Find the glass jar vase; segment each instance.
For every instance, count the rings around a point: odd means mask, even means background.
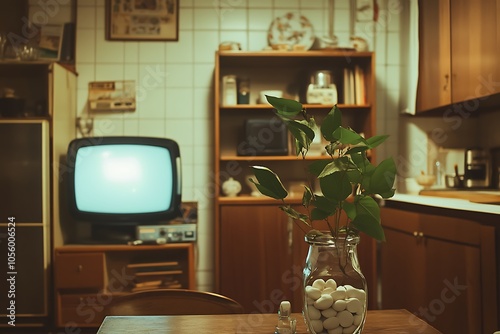
[[[359,242],[359,235],[343,234],[333,236],[328,232],[316,233],[308,233],[304,240],[309,244],[309,248],[304,269],[304,298],[303,313],[306,324],[310,333],[316,334],[325,333],[333,334],[340,333],[361,333],[365,322],[367,306],[367,289],[366,280],[360,269],[357,256],[357,246]]]

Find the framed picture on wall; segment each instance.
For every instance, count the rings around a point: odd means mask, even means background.
[[[106,38],[109,40],[115,40],[154,41],[178,41],[179,9],[179,0],[106,0]]]
[[[40,27],[40,33],[38,45],[39,51],[39,58],[44,60],[57,61],[59,60],[63,35],[63,25],[44,25]]]

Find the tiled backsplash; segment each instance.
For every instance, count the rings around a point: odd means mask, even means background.
[[[307,17],[312,24],[316,36],[326,36],[328,28],[328,0],[180,0],[179,41],[173,42],[106,41],[105,36],[105,15],[104,0],[77,0],[77,15],[76,68],[78,73],[77,114],[81,117],[87,117],[88,82],[106,80],[135,80],[139,90],[136,112],[94,114],[94,135],[137,135],[169,137],[178,141],[181,149],[183,173],[183,200],[198,202],[199,218],[197,278],[199,289],[213,290],[213,211],[212,207],[213,163],[213,74],[215,54],[220,42],[231,41],[239,42],[244,50],[260,50],[267,46],[267,31],[273,19],[288,12],[297,12]],[[377,108],[377,132],[392,134],[389,142],[380,149],[378,155],[381,159],[386,156],[398,154],[398,125],[401,63],[400,58],[400,25],[405,22],[403,2],[396,0],[378,0],[379,13],[377,22],[363,21],[355,23],[356,34],[368,40],[370,50],[376,52]],[[349,0],[336,0],[334,11],[334,33],[338,38],[341,45],[349,43]],[[66,7],[60,15],[51,19],[64,22],[69,12]],[[35,11],[38,1],[31,0],[31,4]]]

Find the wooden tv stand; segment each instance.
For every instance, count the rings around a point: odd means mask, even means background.
[[[55,248],[54,266],[56,314],[55,320],[57,327],[98,327],[104,318],[104,307],[112,301],[114,296],[125,294],[143,289],[162,288],[180,288],[195,289],[194,243],[171,243],[162,245],[142,245],[138,246],[124,245],[68,245]]]

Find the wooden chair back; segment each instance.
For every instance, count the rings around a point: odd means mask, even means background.
[[[215,293],[201,291],[181,289],[156,289],[130,293],[130,294],[115,297],[107,307],[107,315],[121,316],[136,315],[198,315],[221,314],[239,314],[244,313],[243,307],[239,303],[232,299]]]

